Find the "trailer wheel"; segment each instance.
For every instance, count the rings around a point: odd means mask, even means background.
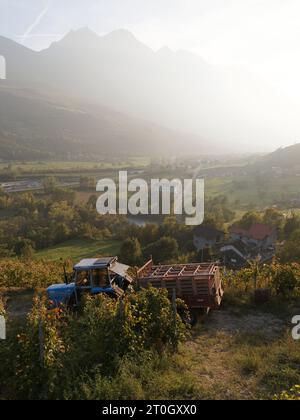
[[[192,327],[196,326],[200,319],[202,314],[202,311],[199,309],[193,309],[191,310],[190,311],[190,316],[191,320],[190,322]]]
[[[210,314],[211,310],[211,308],[203,308],[202,311],[202,315],[204,316],[208,316]]]

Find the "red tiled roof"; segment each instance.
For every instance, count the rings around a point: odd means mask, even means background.
[[[246,236],[247,231],[243,229],[236,226],[232,226],[231,228],[230,226],[230,233],[232,233],[240,235],[244,235],[245,234]]]
[[[234,226],[230,229],[230,232],[233,233],[257,240],[262,240],[269,236],[270,236],[274,233],[274,229],[271,227],[264,224],[257,223],[257,224],[252,225],[252,226],[248,231]]]
[[[269,236],[270,236],[274,233],[274,229],[272,227],[262,224],[254,224],[249,231],[250,236],[258,240],[262,240]]]

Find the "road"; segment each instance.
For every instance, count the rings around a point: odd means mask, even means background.
[[[4,182],[0,184],[0,187],[7,193],[18,193],[34,191],[41,191],[44,189],[42,181],[38,180],[25,180],[21,181],[9,182]],[[65,188],[69,187],[74,188],[79,187],[79,181],[77,182],[73,181],[75,182],[62,182],[57,184],[57,186],[61,188]]]

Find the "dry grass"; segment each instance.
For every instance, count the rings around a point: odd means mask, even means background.
[[[298,342],[293,341],[285,321],[269,313],[259,312],[252,312],[238,316],[226,309],[212,314],[202,325],[198,325],[193,338],[181,350],[180,356],[192,374],[194,381],[201,390],[206,389],[205,397],[211,399],[230,399],[239,400],[272,399],[275,394],[296,384],[300,383],[300,346]]]

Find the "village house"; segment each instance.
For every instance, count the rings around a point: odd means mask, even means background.
[[[241,240],[244,244],[252,246],[253,245],[262,250],[267,250],[271,248],[275,249],[277,238],[277,230],[271,227],[261,223],[257,223],[252,225],[250,229],[247,230],[234,226],[230,228],[229,233],[232,241]]]
[[[245,245],[242,241],[238,240],[231,243],[227,244],[220,248],[220,252],[222,257],[222,262],[226,267],[234,269],[239,269],[244,267],[247,265],[250,258],[251,248]]]
[[[225,236],[224,232],[221,231],[211,227],[199,226],[194,230],[194,237],[193,241],[194,245],[198,252],[208,248],[212,248],[216,246],[221,244],[224,240]]]
[[[258,259],[262,262],[266,262],[272,259],[275,255],[276,250],[277,230],[264,224],[255,224],[248,230],[246,230],[235,226],[231,227],[229,231],[231,242],[220,248],[223,264],[230,268],[239,269]]]

